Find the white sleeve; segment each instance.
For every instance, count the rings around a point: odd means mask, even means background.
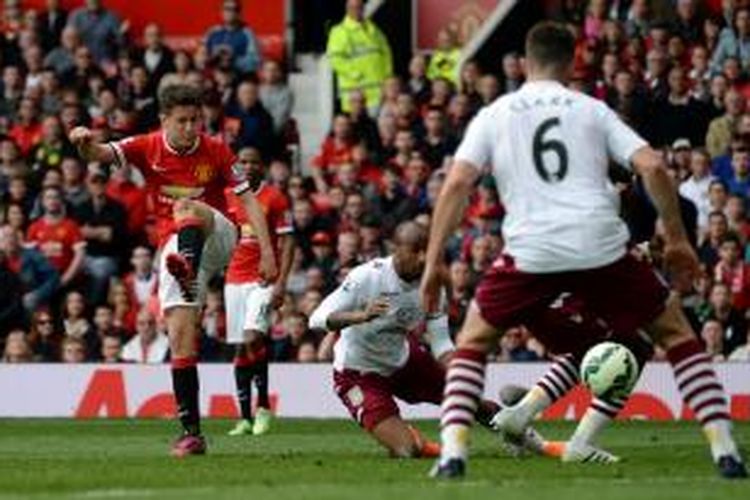
[[[617,114],[604,103],[599,103],[604,110],[601,115],[602,126],[605,133],[608,155],[617,163],[627,168],[631,167],[630,162],[632,157],[635,152],[643,147],[648,146],[648,143],[642,138],[631,128],[622,121]]]
[[[369,273],[364,269],[360,267],[352,270],[341,285],[324,299],[311,316],[309,322],[309,329],[328,330],[327,322],[330,315],[337,312],[346,312],[355,310],[362,307],[364,302],[363,298],[367,287],[367,278]]]
[[[488,119],[487,108],[479,112],[469,125],[463,139],[454,156],[454,160],[467,162],[479,169],[490,163],[492,156],[493,142],[491,136],[491,129]]]
[[[441,313],[427,317],[426,328],[431,351],[434,358],[438,359],[446,353],[454,350],[454,344],[450,336],[450,334],[447,314]]]

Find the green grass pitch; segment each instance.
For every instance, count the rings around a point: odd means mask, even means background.
[[[622,499],[729,499],[750,498],[750,481],[728,482],[717,478],[697,426],[690,423],[619,423],[607,432],[602,444],[627,460],[615,466],[562,464],[546,458],[511,459],[502,454],[495,436],[476,428],[468,477],[460,483],[437,483],[427,478],[430,460],[391,460],[351,422],[330,420],[279,420],[270,434],[262,437],[227,438],[226,433],[233,422],[209,421],[204,424],[209,441],[209,455],[176,460],[166,454],[175,432],[175,423],[166,421],[106,421],[34,420],[0,420],[0,498],[207,498],[288,499],[407,500],[512,499],[599,500]],[[572,429],[573,423],[545,423],[538,426],[550,438],[564,438]],[[750,423],[736,425],[740,443],[750,444]],[[430,437],[437,436],[436,422],[419,422],[419,427]]]

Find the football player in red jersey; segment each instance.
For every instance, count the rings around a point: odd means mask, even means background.
[[[85,160],[116,164],[123,169],[133,164],[143,173],[150,196],[155,204],[160,245],[158,296],[169,334],[172,360],[172,380],[179,415],[184,431],[174,444],[172,454],[177,457],[205,453],[206,445],[200,431],[199,388],[197,367],[198,315],[208,279],[222,270],[229,260],[237,239],[236,227],[222,214],[226,212],[225,188],[232,187],[241,199],[257,235],[260,249],[260,275],[271,280],[276,276],[276,266],[268,230],[262,209],[251,192],[249,183],[235,167],[235,156],[227,145],[200,132],[202,95],[200,89],[189,85],[171,85],[159,92],[161,130],[104,144],[97,143],[90,129],[78,127],[70,131],[70,139]]]
[[[238,166],[250,183],[252,192],[264,210],[279,265],[279,272],[275,281],[267,281],[259,274],[260,252],[255,231],[236,195],[230,190],[227,194],[230,216],[240,229],[240,239],[232,257],[226,274],[225,299],[227,314],[227,342],[237,346],[234,362],[234,371],[238,400],[242,418],[229,434],[235,436],[251,434],[260,435],[269,431],[271,417],[268,394],[268,364],[266,348],[266,337],[271,325],[271,311],[282,304],[294,253],[294,236],[289,203],[284,193],[264,180],[264,167],[259,151],[254,148],[244,148],[238,152]],[[252,383],[254,379],[258,392],[258,403],[254,421],[251,406]]]

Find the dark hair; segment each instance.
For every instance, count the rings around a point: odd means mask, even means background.
[[[541,66],[545,67],[553,67],[560,70],[572,63],[574,57],[575,45],[575,40],[572,34],[565,25],[549,21],[544,21],[535,25],[529,32],[526,38],[526,54],[527,58],[532,59]]]
[[[202,90],[194,86],[185,84],[169,85],[160,90],[158,97],[161,113],[170,113],[175,107],[182,106],[190,106],[201,107],[203,100]]]
[[[736,233],[732,232],[728,232],[721,240],[720,246],[722,246],[726,243],[730,243],[735,244],[739,247],[741,247],[741,241],[739,237]]]

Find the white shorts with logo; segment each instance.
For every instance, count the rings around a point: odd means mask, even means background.
[[[158,295],[162,313],[172,307],[183,306],[200,307],[204,301],[209,280],[216,275],[221,273],[227,265],[237,242],[238,236],[236,226],[231,222],[219,211],[211,208],[213,215],[213,232],[205,239],[198,275],[198,293],[195,301],[186,301],[176,280],[166,269],[166,256],[178,252],[178,237],[176,233],[170,236],[166,243],[162,248],[159,258],[159,272]]]
[[[254,331],[267,334],[271,325],[271,309],[272,286],[256,283],[231,283],[225,285],[225,303],[227,327],[226,341],[231,344],[241,344],[246,342],[245,331]]]

